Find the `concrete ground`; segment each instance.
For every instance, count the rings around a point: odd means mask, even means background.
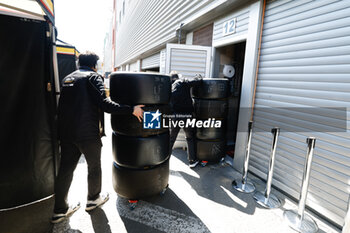
[[[274,210],[267,210],[256,205],[251,194],[243,194],[236,191],[230,186],[233,179],[240,178],[241,174],[236,171],[227,163],[223,163],[190,169],[187,164],[186,152],[181,149],[174,149],[170,161],[170,168],[169,187],[164,196],[156,196],[140,201],[135,210],[130,210],[126,200],[117,196],[112,186],[112,159],[111,130],[107,129],[107,136],[103,140],[102,166],[103,174],[103,191],[110,193],[110,200],[101,208],[88,213],[84,210],[86,202],[87,188],[87,170],[85,158],[82,157],[75,172],[68,199],[71,203],[80,201],[82,206],[69,220],[53,225],[52,233],[121,233],[125,232],[136,233],[156,233],[160,232],[179,233],[201,232],[226,233],[254,233],[282,233],[295,232],[286,225],[283,220],[283,210],[288,209],[297,209],[296,204],[274,189],[273,191],[284,203],[282,207]],[[314,216],[320,229],[319,233],[330,232],[341,232],[333,227]],[[256,184],[257,190],[264,190],[266,184],[256,177],[248,176]]]

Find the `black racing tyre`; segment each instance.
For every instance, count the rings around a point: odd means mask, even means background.
[[[220,120],[221,122],[221,127],[215,128],[216,127],[204,128],[205,127],[200,128],[196,128],[196,138],[202,140],[213,140],[220,139],[224,140],[226,138],[227,126],[226,121],[224,120]]]
[[[135,116],[131,115],[122,115],[112,114],[111,117],[111,121],[112,129],[119,134],[130,136],[135,136],[144,137],[165,133],[169,131],[169,129],[167,128],[163,128],[162,125],[162,116],[164,114],[169,115],[170,113],[170,106],[168,105],[150,105],[148,106],[143,107],[144,112],[154,112],[158,111],[163,114],[160,116],[160,128],[158,129],[144,129],[143,121],[139,122],[137,118]]]
[[[110,96],[112,100],[118,103],[123,104],[133,105],[142,104],[168,104],[170,100],[171,90],[171,83],[170,76],[152,73],[138,72],[134,73],[120,72],[116,72],[111,74],[110,79]]]
[[[201,84],[197,86],[192,89],[192,93],[193,97],[203,99],[220,99],[227,98],[229,95],[229,80],[224,78],[204,78],[201,83]]]
[[[55,200],[54,195],[49,196],[29,203],[19,205],[12,208],[0,209],[0,232],[13,233],[44,233],[51,232],[52,226],[51,219],[54,208],[54,204]]]
[[[150,196],[154,195],[159,194],[167,187],[169,178],[169,159],[163,163],[157,166],[146,169],[131,169],[120,166],[114,162],[113,165],[112,179],[113,181],[113,187],[117,194],[122,197],[129,199],[141,199]]]
[[[197,159],[202,161],[215,162],[219,162],[221,158],[225,157],[226,147],[226,140],[216,141],[211,141],[197,140],[196,143]]]
[[[221,118],[225,118],[227,117],[228,107],[228,102],[226,99],[222,100],[207,100],[194,98],[194,107],[195,117],[198,119],[217,118],[215,119]]]
[[[133,137],[112,133],[112,149],[113,157],[116,163],[120,166],[131,168],[141,168],[158,165],[162,163],[169,158],[170,154],[170,140],[169,133],[161,134],[153,136],[147,137]]]

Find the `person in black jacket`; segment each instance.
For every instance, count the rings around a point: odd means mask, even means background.
[[[203,78],[199,75],[197,75],[192,79],[184,78],[175,73],[176,74],[172,74],[172,93],[170,103],[172,110],[174,116],[176,117],[172,120],[181,120],[185,121],[193,115],[194,109],[192,100],[191,95],[191,88],[199,85]],[[189,168],[194,168],[198,163],[195,150],[195,144],[194,137],[195,129],[190,127],[183,127],[186,136],[187,146],[187,151],[189,163]],[[176,140],[178,134],[180,130],[179,126],[173,127],[170,131],[170,148],[172,148]]]
[[[88,167],[88,191],[86,211],[90,211],[104,204],[109,198],[108,194],[104,195],[100,195],[101,189],[101,149],[102,145],[101,138],[104,134],[104,112],[115,114],[128,114],[133,118],[132,114],[141,121],[143,114],[142,105],[134,106],[120,105],[110,100],[106,96],[103,79],[96,71],[97,62],[99,58],[96,54],[88,52],[84,54],[79,54],[79,70],[70,74],[62,80],[61,94],[58,109],[58,130],[61,149],[61,162],[55,186],[55,205],[54,214],[51,221],[57,223],[72,215],[74,212],[80,208],[80,203],[74,206],[68,206],[67,200],[67,196],[72,180],[74,171],[78,163],[81,154],[84,154]]]

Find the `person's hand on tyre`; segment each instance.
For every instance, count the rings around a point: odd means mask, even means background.
[[[143,112],[144,112],[142,108],[143,107],[146,105],[136,105],[135,107],[134,105],[133,114],[134,116],[138,118],[139,122],[142,122],[143,116]]]
[[[194,78],[194,79],[199,80],[203,80],[203,78],[201,74],[196,74]]]

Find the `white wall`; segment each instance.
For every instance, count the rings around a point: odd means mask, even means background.
[[[192,21],[216,7],[228,1],[226,0],[217,0],[187,1],[160,1],[154,0],[144,1],[140,0],[126,1],[125,15],[121,14],[121,24],[119,16],[122,10],[123,0],[117,0],[117,18],[116,55],[117,53],[115,66],[119,66],[126,63],[130,63],[131,60],[139,59],[141,54],[156,48],[160,49],[165,46],[166,43],[176,41],[176,31],[179,27],[181,23],[187,23]]]

